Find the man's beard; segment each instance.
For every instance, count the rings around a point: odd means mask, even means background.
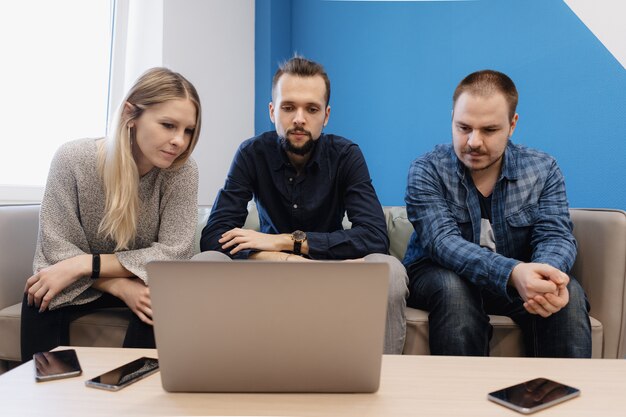
[[[311,133],[303,129],[297,128],[293,128],[286,131],[285,136],[281,136],[280,140],[282,148],[287,152],[292,153],[296,155],[302,156],[306,155],[312,151],[316,145],[317,140],[313,140]],[[310,138],[301,146],[294,146],[288,139],[288,135],[292,133],[301,133],[305,134]]]
[[[485,166],[478,168],[472,168],[466,165],[466,167],[472,171],[478,172],[479,171],[485,171],[501,161],[503,161],[504,156],[504,152],[497,158],[489,162]],[[475,150],[469,147],[467,147],[462,150],[462,154],[464,155],[468,155]],[[488,154],[486,153],[482,153],[481,151],[480,155],[483,156],[488,156]]]

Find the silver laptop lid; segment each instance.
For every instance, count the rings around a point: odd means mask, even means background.
[[[150,263],[147,267],[151,293],[156,342],[158,350],[163,388],[168,391],[203,392],[375,392],[379,385],[386,312],[389,269],[387,264],[358,262],[274,262],[244,261],[223,262],[171,261]]]

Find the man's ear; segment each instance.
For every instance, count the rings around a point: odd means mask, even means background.
[[[328,104],[326,107],[325,114],[325,118],[323,126],[325,127],[327,124],[328,123],[330,114],[331,108]]]
[[[512,136],[517,124],[519,117],[519,116],[516,112],[511,121],[510,127],[509,138]]]
[[[270,119],[275,125],[274,108],[273,102],[270,102],[268,108],[269,106],[269,113]]]

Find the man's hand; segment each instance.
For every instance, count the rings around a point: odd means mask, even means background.
[[[524,301],[524,306],[529,313],[534,314],[538,314],[543,317],[547,317],[557,312],[569,302],[569,295],[566,286],[569,282],[569,276],[561,271],[547,264],[531,263],[520,263],[516,265],[511,273],[510,280]]]
[[[537,314],[543,317],[547,317],[557,312],[569,303],[569,293],[566,286],[559,286],[557,296],[551,293],[535,296],[534,298],[527,300],[524,304],[525,309],[532,314]]]
[[[222,249],[227,249],[232,248],[229,253],[233,255],[242,250],[249,249],[254,249],[262,251],[270,251],[279,252],[285,250],[289,250],[293,248],[293,241],[289,234],[266,234],[251,230],[238,228],[235,228],[224,233],[219,241],[222,245]]]
[[[313,262],[314,260],[306,258],[302,256],[297,255],[288,253],[271,251],[263,251],[259,252],[256,252],[250,255],[249,259],[267,261],[277,261],[300,262]]]
[[[51,266],[42,269],[27,280],[24,291],[27,295],[28,305],[34,305],[38,307],[40,312],[45,311],[52,299],[72,283],[78,280],[81,276],[88,275],[91,270],[91,255],[80,255],[59,262]]]

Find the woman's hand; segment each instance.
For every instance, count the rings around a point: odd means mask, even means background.
[[[24,290],[27,295],[28,305],[34,305],[38,307],[40,312],[45,311],[52,299],[67,287],[81,277],[89,274],[91,270],[91,255],[79,255],[59,262],[51,266],[42,269],[28,279]]]
[[[150,293],[149,288],[140,278],[121,278],[124,280],[125,284],[121,286],[121,290],[119,298],[121,298],[136,315],[144,322],[153,326]]]
[[[110,277],[104,277],[96,280],[92,286],[94,288],[112,295],[120,299],[144,322],[151,325],[153,324],[152,315],[150,293],[149,289],[142,280],[136,277],[134,278],[118,277],[114,278]]]

